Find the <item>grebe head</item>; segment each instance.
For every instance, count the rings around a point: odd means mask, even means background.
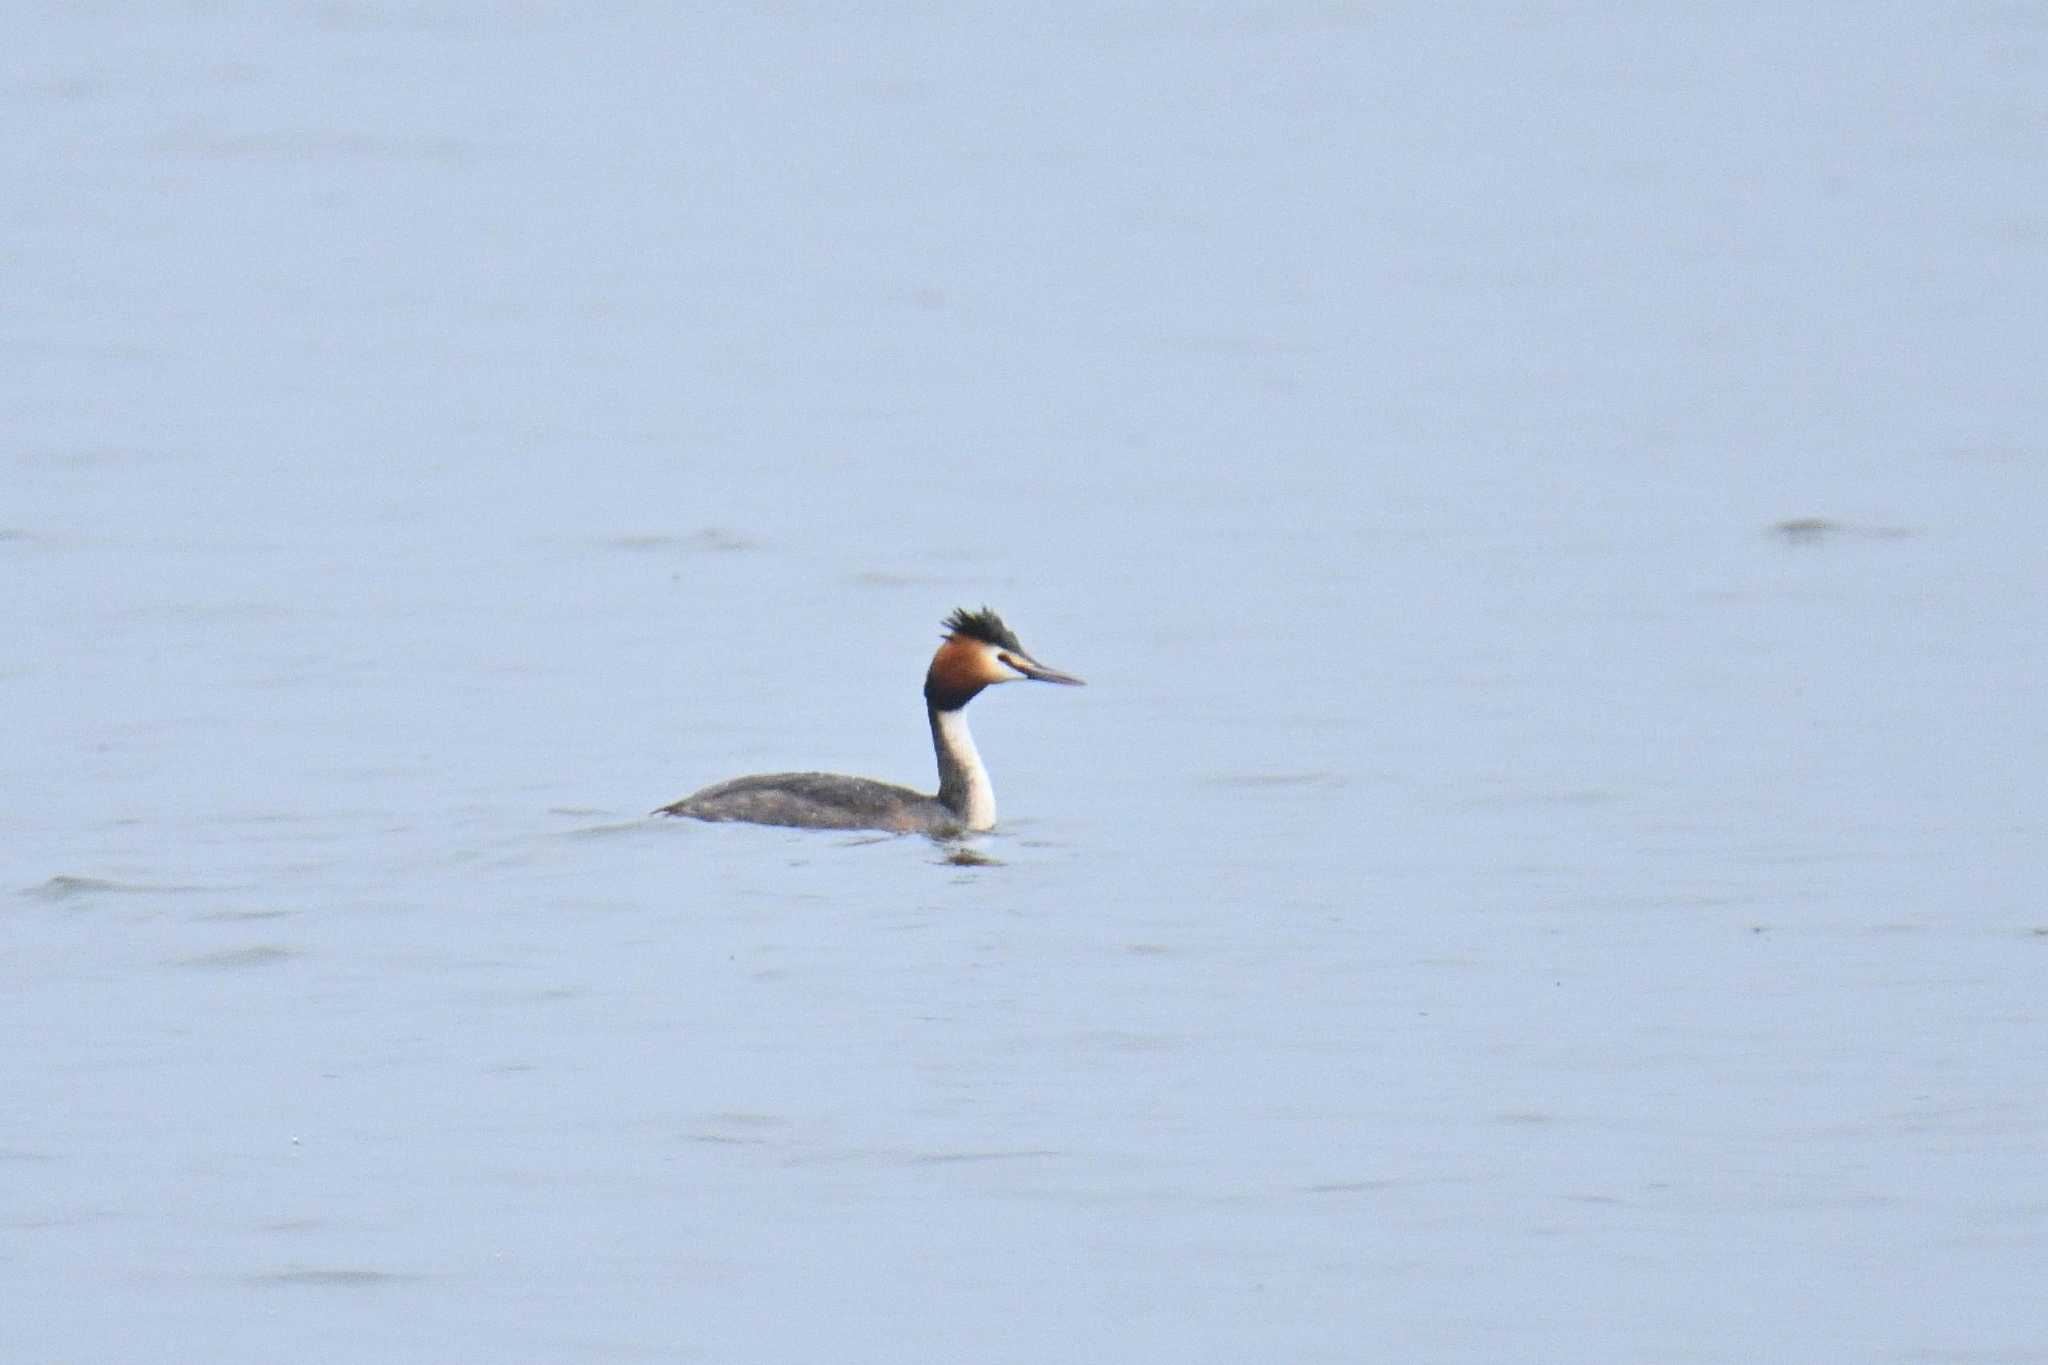
[[[985,607],[977,613],[957,608],[943,623],[948,634],[933,659],[924,685],[927,702],[935,711],[954,711],[963,707],[986,686],[1027,679],[1066,685],[1083,685],[1083,679],[1038,663],[996,613]]]

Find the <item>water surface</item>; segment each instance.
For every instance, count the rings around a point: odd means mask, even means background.
[[[1294,4],[921,12],[583,10],[493,3],[55,11],[18,16],[1,62],[1,309],[0,572],[6,580],[1,745],[0,1286],[6,1359],[394,1360],[2041,1360],[2048,1223],[2042,830],[2044,182],[2048,31],[2013,6],[1625,14]],[[1002,688],[973,709],[1005,823],[973,846],[652,821],[643,813],[717,777],[796,766],[929,781],[917,680],[947,610],[987,602],[1087,690]]]

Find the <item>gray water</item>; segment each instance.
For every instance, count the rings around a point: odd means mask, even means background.
[[[1258,4],[891,8],[361,4],[16,7],[0,52],[0,626],[0,1029],[0,1358],[10,1361],[2048,1361],[2048,1067],[2040,678],[2047,670],[2048,23],[2032,5],[1594,8]],[[1001,688],[972,711],[1005,821],[973,846],[645,820],[649,809],[719,777],[796,766],[931,781],[918,681],[942,615],[984,601],[1088,689]]]

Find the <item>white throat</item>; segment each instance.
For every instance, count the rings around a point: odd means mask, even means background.
[[[980,757],[966,720],[964,709],[931,712],[931,724],[940,777],[939,800],[957,813],[968,830],[985,831],[993,828],[998,816],[991,781]]]

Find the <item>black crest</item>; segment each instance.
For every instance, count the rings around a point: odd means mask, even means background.
[[[963,608],[957,608],[943,623],[948,633],[965,636],[1001,648],[1023,653],[1023,647],[1016,636],[995,612],[985,606],[978,612],[970,612]]]

